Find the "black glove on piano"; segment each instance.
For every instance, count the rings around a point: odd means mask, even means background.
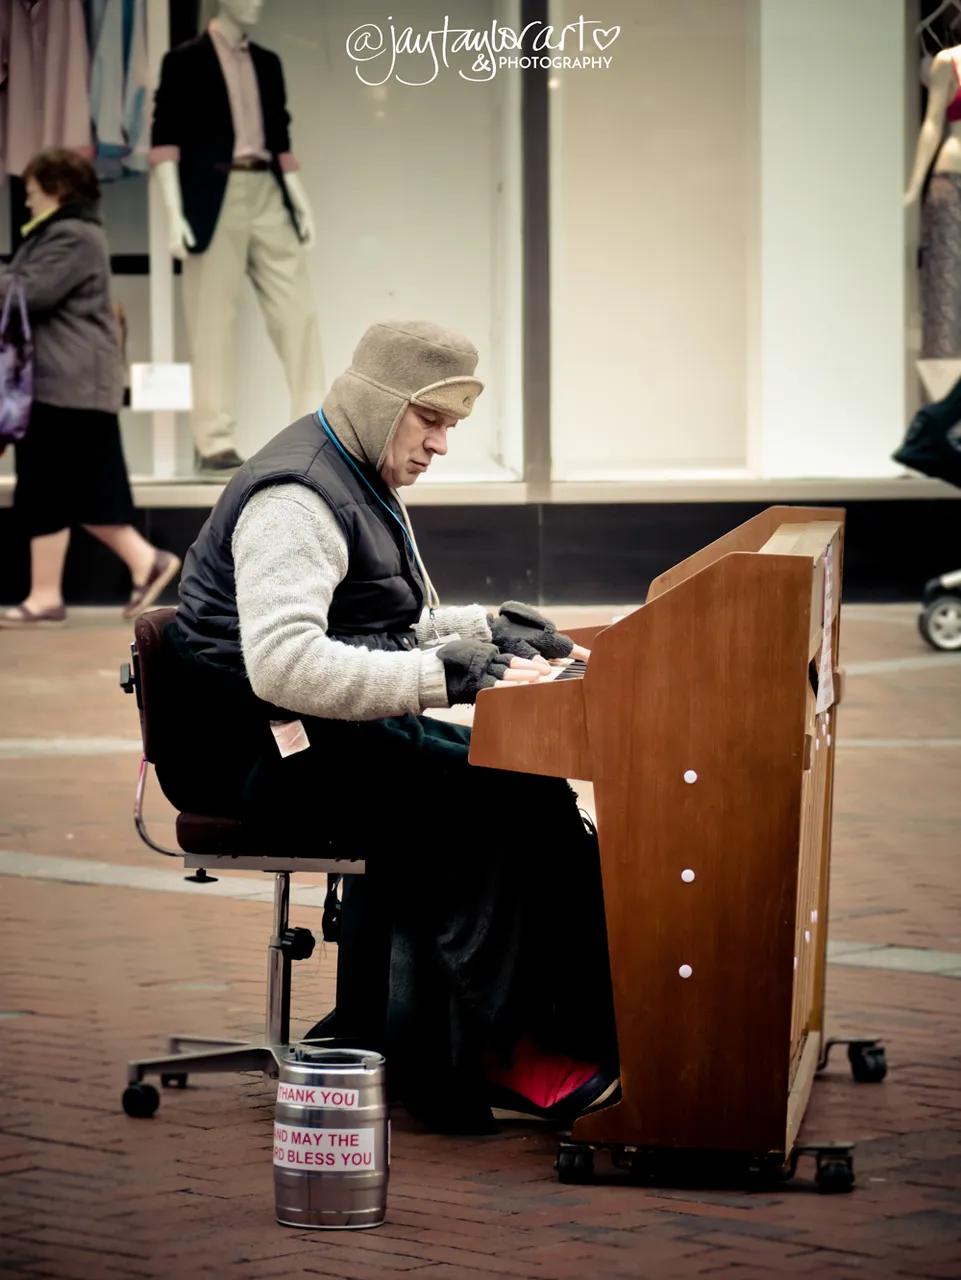
[[[488,623],[491,630],[493,643],[503,652],[530,659],[539,656],[548,659],[564,658],[570,656],[574,643],[568,636],[557,632],[555,625],[530,606],[516,601],[508,601],[501,605],[498,617],[488,616]]]
[[[449,705],[468,703],[473,704],[480,689],[493,687],[504,675],[510,664],[511,656],[499,652],[496,646],[485,642],[457,640],[444,645],[437,652],[444,665],[448,700]]]

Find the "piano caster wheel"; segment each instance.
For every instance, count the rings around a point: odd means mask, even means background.
[[[582,1147],[575,1144],[560,1144],[554,1167],[561,1183],[585,1183],[590,1181],[594,1174],[593,1151],[587,1147]]]
[[[855,1181],[852,1156],[827,1155],[823,1157],[819,1154],[817,1158],[817,1167],[815,1180],[820,1194],[840,1194],[849,1193],[853,1188]]]
[[[860,1083],[881,1082],[887,1074],[886,1056],[883,1044],[875,1039],[863,1039],[831,1038],[825,1043],[817,1069],[822,1071],[827,1064],[830,1051],[834,1046],[843,1045],[847,1047],[848,1058],[855,1081]]]
[[[876,1044],[861,1045],[855,1042],[848,1046],[848,1055],[853,1077],[858,1083],[881,1082],[887,1074],[887,1067],[884,1047]]]
[[[853,1156],[853,1144],[848,1142],[835,1142],[794,1147],[783,1179],[788,1180],[794,1176],[801,1155],[814,1155],[816,1162],[815,1182],[820,1194],[841,1194],[851,1192],[855,1183]]]

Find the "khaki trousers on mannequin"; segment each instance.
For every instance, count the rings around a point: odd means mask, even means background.
[[[230,175],[214,237],[205,253],[188,256],[183,269],[183,293],[192,364],[194,410],[190,418],[197,450],[203,458],[235,447],[235,419],[229,407],[236,390],[236,321],[244,277],[248,276],[256,292],[270,338],[283,365],[290,394],[292,420],[316,410],[325,393],[319,328],[310,287],[305,252],[295,233],[273,173],[234,171]],[[286,424],[278,419],[276,429]]]

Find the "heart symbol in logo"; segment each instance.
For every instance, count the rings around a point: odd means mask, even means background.
[[[596,30],[592,33],[596,46],[602,51],[606,50],[617,38],[620,33],[620,27],[616,26],[606,30]]]

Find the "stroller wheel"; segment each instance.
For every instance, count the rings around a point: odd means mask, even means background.
[[[961,595],[943,594],[930,602],[920,615],[918,623],[921,634],[930,645],[938,650],[951,652],[961,650]]]

